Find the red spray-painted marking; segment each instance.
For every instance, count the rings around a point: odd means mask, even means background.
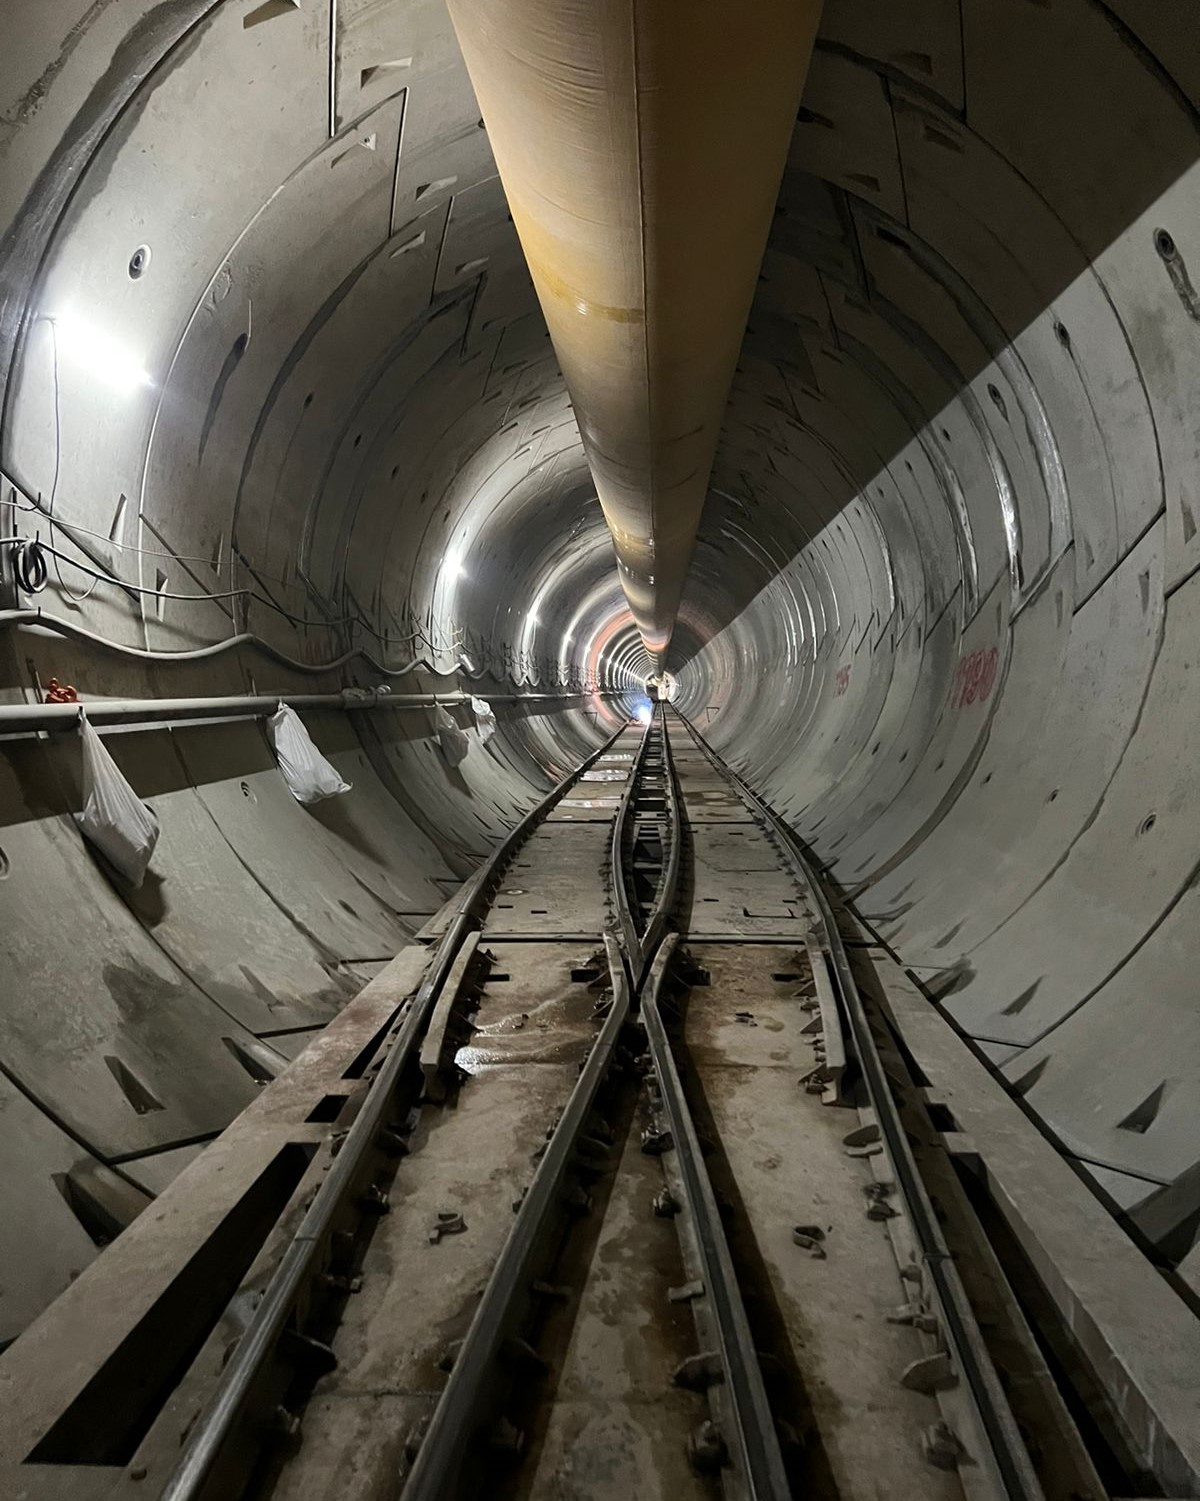
[[[960,709],[977,701],[983,702],[989,697],[994,685],[998,664],[998,648],[994,646],[989,649],[978,649],[959,661],[955,675],[955,684],[952,700],[953,706]]]
[[[850,679],[851,667],[847,665],[840,668],[837,673],[835,681],[836,685],[835,690],[836,696],[842,696],[847,690]]]

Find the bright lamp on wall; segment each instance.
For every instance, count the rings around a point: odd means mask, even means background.
[[[51,325],[58,355],[85,372],[117,390],[128,391],[153,384],[150,374],[125,344],[94,324],[66,309],[45,317]]]

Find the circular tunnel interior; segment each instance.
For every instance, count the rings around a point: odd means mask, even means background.
[[[52,678],[90,700],[362,693],[358,712],[314,706],[304,723],[352,791],[305,809],[282,786],[261,723],[243,719],[105,735],[107,749],[162,825],[144,884],[122,885],[78,836],[81,766],[77,736],[13,732],[0,759],[0,1173],[7,1199],[0,1337],[14,1337],[441,906],[502,833],[583,755],[645,705],[651,663],[627,606],[576,423],[450,23],[440,0],[189,0],[45,5],[9,0],[15,45],[0,63],[1,535],[42,542],[46,583],[22,575],[10,545],[0,595],[2,705],[40,703]],[[673,703],[792,826],[841,893],[1015,1092],[1114,1213],[1124,1213],[1196,1168],[1200,1024],[1195,988],[1195,747],[1200,729],[1200,439],[1194,395],[1200,381],[1200,52],[1178,42],[1189,7],[1138,0],[911,0],[884,8],[827,0],[779,195],[666,669]],[[492,702],[496,733],[486,734],[469,696]]]

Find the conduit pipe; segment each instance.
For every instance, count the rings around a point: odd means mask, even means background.
[[[682,6],[655,0],[449,0],[449,6],[516,226],[572,401],[598,495],[613,537],[622,585],[648,651],[657,660],[669,643],[707,488],[715,447],[775,205],[820,10],[820,0],[757,0],[748,6],[705,0]]]

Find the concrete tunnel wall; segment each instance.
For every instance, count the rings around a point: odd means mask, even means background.
[[[55,676],[90,696],[313,692],[355,685],[580,695],[497,705],[500,733],[452,768],[424,711],[308,714],[309,730],[355,786],[348,796],[304,810],[282,785],[260,726],[244,723],[110,735],[106,742],[164,827],[149,879],[136,893],[109,879],[75,831],[80,756],[75,736],[9,742],[0,763],[0,1178],[10,1212],[0,1230],[0,1337],[16,1333],[420,924],[512,821],[634,701],[584,690],[631,688],[640,653],[572,416],[441,0],[8,2],[0,86],[0,354],[5,527],[61,550],[45,593],[0,600],[59,622],[48,630],[8,621],[0,649],[4,702]],[[795,825],[882,934],[931,986],[1119,1209],[1137,1203],[1195,1163],[1199,1030],[1190,974],[1195,608],[1200,221],[1195,172],[1200,59],[1185,0],[910,0],[887,7],[829,0],[718,455],[673,657],[680,704]]]

